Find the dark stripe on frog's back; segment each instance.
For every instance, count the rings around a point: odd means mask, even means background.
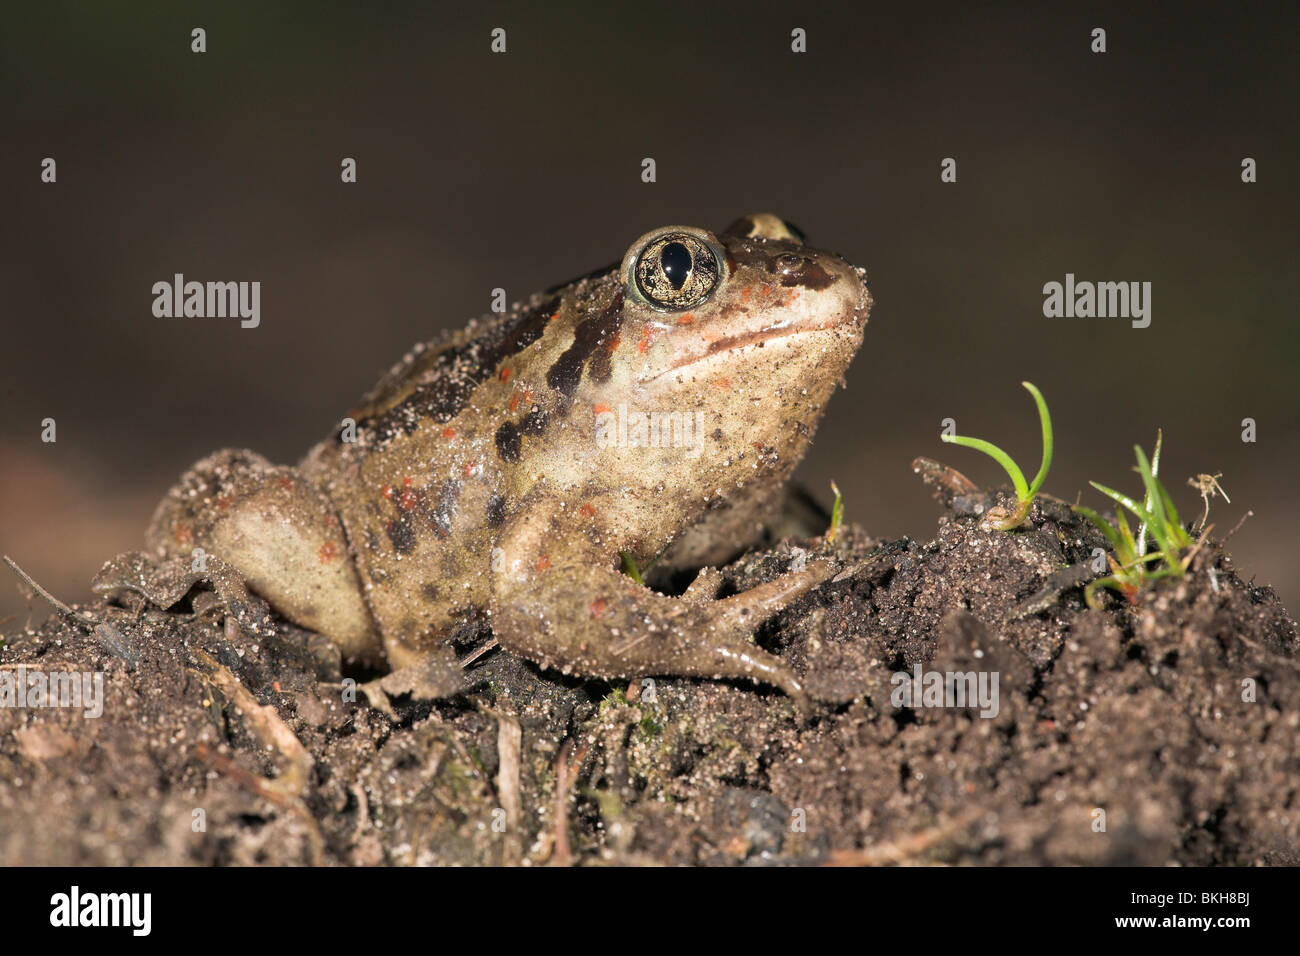
[[[579,298],[581,314],[595,314],[581,321],[574,327],[573,340],[547,369],[546,383],[560,395],[560,410],[571,404],[585,370],[593,381],[607,382],[612,375],[611,357],[622,327],[625,296],[621,288],[614,291],[607,304],[597,311],[591,309],[592,302],[601,294],[594,285],[584,287],[584,295]],[[509,420],[502,423],[495,432],[494,438],[499,457],[506,463],[512,464],[520,460],[525,436],[540,437],[548,426],[550,415],[540,407],[534,407],[517,422]]]
[[[493,375],[500,364],[539,340],[562,301],[559,296],[551,296],[513,313],[491,317],[477,326],[454,334],[416,354],[387,374],[352,414],[360,429],[372,429],[379,447],[398,436],[412,433],[422,421],[431,420],[443,425],[456,417],[466,406],[478,386]]]
[[[499,456],[505,461],[511,463],[518,461],[524,436],[540,436],[545,432],[549,419],[548,413],[539,407],[534,407],[520,422],[506,421],[497,430],[494,437]]]
[[[593,317],[585,319],[576,326],[573,341],[548,370],[547,381],[550,386],[563,394],[566,399],[572,398],[581,379],[585,364],[593,380],[600,382],[608,381],[611,374],[610,357],[621,330],[623,319],[624,294],[620,288],[613,296],[608,305]]]

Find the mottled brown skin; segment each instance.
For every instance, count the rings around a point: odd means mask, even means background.
[[[784,663],[749,640],[761,620],[827,578],[831,569],[817,562],[748,592],[714,601],[705,575],[682,597],[663,596],[622,574],[621,551],[637,562],[699,567],[753,538],[807,444],[827,402],[860,344],[871,301],[861,270],[828,253],[807,249],[781,219],[747,216],[721,236],[675,226],[642,236],[615,269],[539,294],[509,313],[472,322],[463,331],[413,350],[298,468],[276,467],[248,451],[223,451],[196,464],[161,504],[149,531],[149,543],[161,556],[188,555],[198,546],[227,561],[284,616],[332,638],[350,658],[397,668],[414,664],[468,619],[487,615],[498,642],[517,654],[568,673],[607,677],[667,674],[754,678],[801,695],[800,683]],[[708,297],[687,309],[656,307],[633,275],[640,253],[658,237],[685,232],[713,245],[720,273]],[[702,447],[602,447],[596,440],[599,413],[631,411],[703,414]],[[692,274],[709,275],[697,257]]]

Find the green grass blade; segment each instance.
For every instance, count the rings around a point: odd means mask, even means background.
[[[1030,393],[1034,399],[1039,413],[1042,432],[1043,451],[1040,468],[1029,487],[1027,497],[1031,498],[1037,494],[1045,480],[1051,465],[1053,454],[1053,434],[1051,420],[1046,402],[1038,388],[1028,381],[1021,383]]]
[[[834,501],[832,509],[830,526],[825,537],[828,542],[834,541],[841,525],[843,512],[843,498],[840,490],[835,482],[831,480],[831,487],[834,494]]]
[[[1090,480],[1090,485],[1131,512],[1141,521],[1148,523],[1152,522],[1152,516],[1143,506],[1133,499],[1098,483]]]
[[[1131,561],[1121,564],[1120,568],[1124,570],[1129,570],[1135,568],[1141,568],[1144,575],[1148,573],[1145,570],[1144,565],[1155,560],[1162,560],[1166,557],[1164,552],[1155,551],[1139,557],[1134,557]]]
[[[1023,502],[1029,499],[1030,495],[1029,489],[1022,472],[1009,455],[995,445],[984,440],[955,435],[940,434],[941,441],[958,445],[980,451],[996,460],[1004,469],[1011,479],[1018,499]]]
[[[1117,551],[1117,557],[1123,562],[1131,562],[1139,553],[1129,524],[1122,509],[1117,509],[1117,523],[1124,545],[1123,550]]]
[[[629,576],[639,585],[645,586],[645,582],[630,553],[626,551],[620,552],[625,572]]]
[[[1085,601],[1089,607],[1095,610],[1100,608],[1100,604],[1096,597],[1096,591],[1101,588],[1109,588],[1123,595],[1123,587],[1120,581],[1114,576],[1094,580],[1086,586],[1084,592]]]
[[[1106,538],[1118,555],[1123,546],[1123,542],[1118,531],[1102,518],[1098,513],[1086,507],[1077,505],[1072,510],[1088,519]]]
[[[1155,486],[1156,478],[1141,446],[1135,444],[1134,449],[1138,472],[1142,480],[1144,489],[1144,506],[1149,516],[1139,530],[1139,542],[1144,543],[1147,530],[1155,535],[1161,548],[1167,550],[1163,524],[1163,511],[1159,509],[1161,504],[1158,491]]]
[[[1155,502],[1154,508],[1150,510],[1149,527],[1156,539],[1160,549],[1166,556],[1172,567],[1176,565],[1178,548],[1176,536],[1170,529],[1168,516],[1164,507],[1164,500],[1168,497],[1153,473],[1151,465],[1140,446],[1135,446],[1135,454],[1138,464],[1138,469],[1145,487],[1147,500]]]
[[[1156,441],[1151,461],[1151,472],[1153,477],[1157,477],[1159,473],[1159,467],[1162,448],[1162,429],[1158,428]],[[1142,525],[1139,529],[1138,543],[1141,552],[1145,553],[1146,545],[1146,527]],[[1149,512],[1158,504],[1148,494],[1144,501],[1145,506]]]
[[[1191,537],[1183,526],[1177,510],[1167,489],[1162,482],[1157,482],[1169,521],[1169,526],[1171,534],[1180,548],[1185,548],[1191,546],[1193,542]]]

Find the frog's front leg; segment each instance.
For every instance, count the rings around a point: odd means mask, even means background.
[[[253,452],[227,448],[195,463],[160,503],[146,535],[147,544],[161,557],[192,557],[200,548],[234,567],[249,586],[289,620],[329,637],[346,657],[372,664],[383,662],[382,649],[364,599],[337,510],[297,469],[274,465]]]
[[[564,672],[596,677],[671,675],[750,679],[772,684],[801,700],[805,697],[802,683],[785,662],[755,645],[751,638],[759,623],[830,577],[835,568],[819,561],[750,590],[714,601],[694,589],[682,598],[662,595],[638,584],[618,569],[618,554],[605,535],[585,521],[579,512],[529,512],[508,524],[499,540],[502,562],[493,579],[492,626],[498,641],[510,651]]]

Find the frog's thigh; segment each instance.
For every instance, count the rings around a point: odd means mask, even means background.
[[[195,463],[159,505],[146,536],[149,546],[164,556],[189,556],[200,547],[236,568],[250,587],[287,618],[334,640],[346,657],[379,663],[383,656],[336,511],[327,499],[294,468],[274,465],[255,453],[227,448]]]

